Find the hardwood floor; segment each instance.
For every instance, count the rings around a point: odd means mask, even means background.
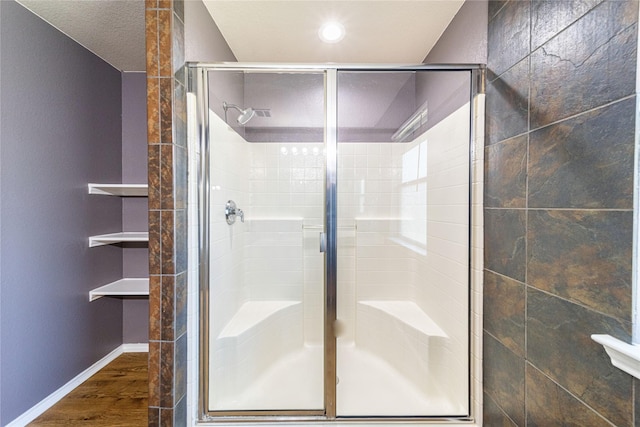
[[[148,353],[125,353],[102,369],[32,422],[28,426],[107,426],[111,427],[142,426],[148,426]]]

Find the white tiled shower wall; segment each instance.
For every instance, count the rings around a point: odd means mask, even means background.
[[[267,286],[260,274],[255,276],[246,284],[254,289],[260,289],[260,298],[294,299],[303,302],[303,320],[306,341],[309,345],[322,343],[323,293],[323,258],[319,250],[319,234],[323,228],[324,153],[322,143],[248,143],[250,152],[249,162],[250,212],[248,220],[267,224],[273,232],[272,249],[265,249],[259,262],[271,267],[271,285]],[[282,234],[282,226],[293,221],[298,221],[297,234],[293,243],[293,235],[286,236]],[[290,246],[282,248],[284,238],[290,239]]]
[[[469,303],[469,194],[470,190],[469,175],[469,124],[470,105],[466,104],[433,127],[426,134],[428,139],[427,174],[427,256],[417,258],[417,276],[424,285],[416,287],[415,301],[446,333],[450,339],[441,341],[439,347],[429,347],[429,365],[437,383],[449,385],[443,388],[453,396],[468,396],[467,368],[469,359],[468,321]]]
[[[233,225],[226,224],[225,209],[227,201],[234,200],[239,208],[246,210],[249,203],[249,184],[247,178],[249,171],[249,165],[246,160],[249,155],[249,146],[234,130],[229,127],[214,113],[210,113],[209,121],[211,132],[215,137],[210,145],[210,175],[211,197],[209,222],[210,226],[210,281],[216,285],[210,287],[210,310],[212,317],[210,328],[210,338],[212,343],[237,311],[245,300],[243,285],[246,275],[245,255],[246,245],[246,225],[238,217]]]
[[[482,93],[475,96],[473,100],[474,126],[472,130],[472,169],[471,178],[472,188],[471,192],[472,198],[471,214],[472,218],[471,241],[471,290],[470,294],[471,302],[471,349],[470,353],[471,361],[471,397],[472,413],[479,426],[483,417],[482,411],[483,403],[482,343],[483,317],[483,253],[484,247],[483,214],[484,168],[485,102],[486,95]]]
[[[466,376],[468,354],[468,256],[469,148],[469,103],[437,124],[410,144],[339,144],[339,217],[342,223],[355,223],[354,254],[351,265],[345,265],[339,273],[339,317],[349,325],[358,325],[356,330],[365,334],[382,327],[371,322],[362,328],[356,315],[359,301],[413,301],[447,334],[448,339],[421,337],[408,320],[395,329],[404,348],[398,349],[381,342],[375,352],[395,366],[407,365],[415,362],[409,355],[421,355],[428,360],[430,381],[434,379],[454,401],[468,395]],[[355,271],[355,289],[345,286],[340,275]],[[420,375],[417,369],[413,378],[420,384]],[[346,335],[353,333],[353,329],[346,326]]]
[[[322,259],[317,249],[317,237],[322,216],[323,153],[321,145],[302,144],[248,143],[214,114],[210,114],[209,124],[212,135],[211,152],[211,268],[210,308],[211,312],[210,340],[211,346],[210,380],[227,393],[223,395],[210,394],[212,407],[225,406],[224,400],[243,387],[242,378],[249,379],[256,376],[255,366],[265,370],[275,344],[282,349],[290,348],[292,343],[302,344],[300,332],[311,309],[318,311],[317,319],[322,319]],[[304,306],[290,306],[281,312],[274,312],[258,320],[252,315],[244,316],[243,304],[254,304],[260,301],[304,301]],[[224,213],[226,202],[231,199],[245,212],[244,223],[238,217],[233,225],[227,224]],[[220,331],[231,322],[246,323],[246,330],[241,335],[220,339]],[[309,256],[303,250],[304,238],[315,235],[316,251]],[[305,287],[305,278],[310,285]],[[288,345],[277,345],[278,341]],[[229,372],[239,373],[230,376]]]

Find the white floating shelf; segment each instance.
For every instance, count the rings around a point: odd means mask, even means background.
[[[149,278],[123,278],[90,291],[88,300],[93,301],[104,296],[118,297],[135,296],[149,296]]]
[[[612,365],[635,377],[640,379],[640,345],[631,345],[612,336],[604,334],[594,334],[590,336],[594,341],[602,345],[610,357]]]
[[[92,236],[89,237],[89,247],[93,247],[112,244],[127,242],[148,242],[149,238],[149,232],[120,232],[118,233],[107,234]]]
[[[107,195],[116,196],[131,196],[140,197],[148,195],[148,184],[106,184],[88,183],[88,190],[89,194]]]

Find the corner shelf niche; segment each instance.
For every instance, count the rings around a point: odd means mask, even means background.
[[[89,296],[89,301],[94,301],[102,297],[118,297],[149,296],[149,278],[123,278],[121,279],[101,286],[90,291]],[[148,196],[148,184],[106,184],[88,183],[88,193],[91,194],[124,197],[144,197]],[[146,232],[121,232],[90,236],[89,239],[89,247],[94,247],[113,244],[135,242],[148,242],[150,233]]]

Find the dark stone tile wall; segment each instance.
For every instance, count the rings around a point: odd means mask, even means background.
[[[486,306],[492,308],[484,315],[484,329],[514,353],[522,358],[525,353],[525,287],[522,283],[492,272],[487,271],[484,277],[483,293]]]
[[[528,363],[526,372],[527,396],[527,426],[538,426],[542,427],[549,426],[609,426],[611,425],[591,409],[586,407],[577,399],[560,387],[552,380],[534,367]]]
[[[500,164],[500,169],[485,170],[485,196],[484,205],[488,207],[522,208],[526,207],[527,165],[527,151],[528,141],[527,136],[523,135],[502,142],[498,144],[492,144],[486,148],[485,158],[489,164]]]
[[[635,93],[635,71],[637,36],[637,19],[638,9],[635,1],[623,1],[610,0],[601,3],[570,26],[564,29],[531,54],[531,100],[530,113],[531,127],[536,128],[620,99]]]
[[[529,58],[527,57],[501,75],[496,76],[490,68],[487,72],[487,77],[490,82],[486,90],[486,111],[492,114],[486,116],[486,143],[491,144],[528,132],[529,80]],[[490,53],[491,44],[487,46]]]
[[[483,398],[483,426],[500,427],[517,427],[517,424],[506,415],[503,411],[493,400],[490,396],[484,393]]]
[[[632,377],[613,366],[600,345],[591,340],[590,335],[594,333],[604,333],[623,338],[630,333],[630,327],[615,319],[601,314],[548,293],[541,292],[529,287],[527,291],[527,361],[563,387],[617,425],[629,425],[632,418]]]
[[[631,321],[631,265],[633,216],[631,211],[563,210],[532,210],[528,215],[528,241],[527,284],[625,321]]]
[[[146,0],[147,88],[148,179],[149,187],[149,255],[150,290],[149,305],[149,426],[187,426],[186,390],[187,380],[187,337],[186,333],[187,299],[187,223],[186,218],[187,196],[186,107],[184,52],[184,2],[176,0]]]
[[[609,334],[628,341],[631,333],[631,286],[636,67],[639,5],[637,0],[490,1],[489,6],[487,96],[486,102],[484,288],[484,426],[640,426],[640,382],[613,366],[602,347],[590,339],[590,334]]]
[[[486,269],[514,279],[521,282],[525,282],[526,254],[526,211],[513,209],[486,209],[484,213],[484,225],[485,239],[484,264]]]
[[[483,379],[485,390],[490,391],[490,396],[500,407],[506,416],[517,425],[524,425],[525,409],[525,362],[523,358],[515,354],[491,335],[485,333],[483,338],[485,355],[483,371],[484,375]]]
[[[561,1],[553,0],[533,0],[531,6],[531,48],[535,50],[592,9],[604,0],[565,0]]]
[[[611,105],[593,110],[580,115],[537,130],[530,134],[530,144],[528,172],[528,207],[533,208],[601,208],[632,209],[633,191],[633,146],[629,143],[634,137],[635,108],[633,99],[627,99]]]

